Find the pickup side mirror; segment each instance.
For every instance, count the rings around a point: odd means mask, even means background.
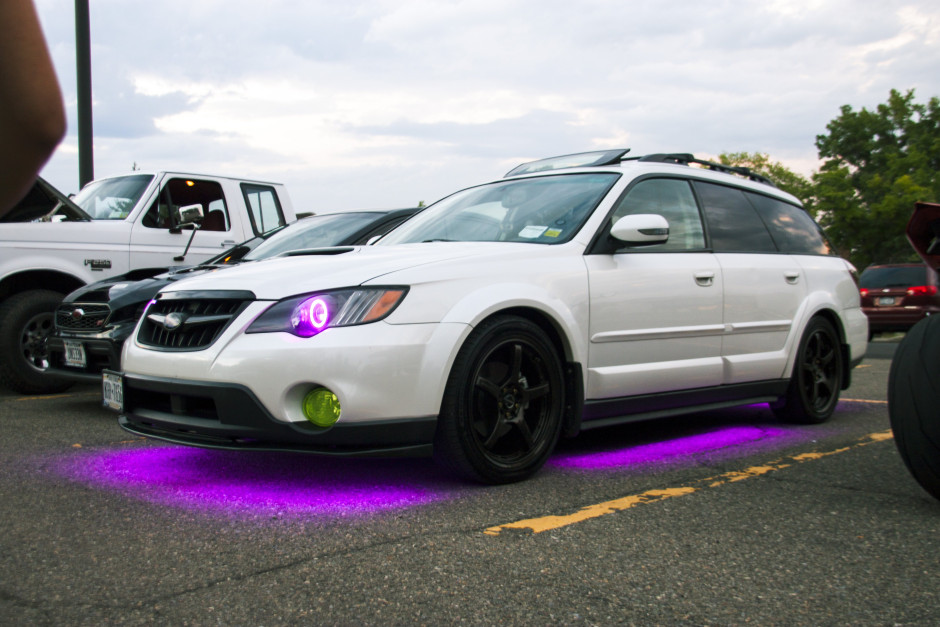
[[[180,226],[196,223],[195,224],[201,223],[204,215],[202,205],[200,204],[193,204],[191,205],[182,206],[177,209],[177,225]]]
[[[625,216],[617,220],[613,225],[610,233],[613,238],[631,246],[645,246],[665,243],[669,236],[669,223],[663,216],[656,214],[635,214]]]

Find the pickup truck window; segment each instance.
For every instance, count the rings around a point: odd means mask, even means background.
[[[242,183],[241,186],[249,213],[254,233],[260,235],[280,226],[287,224],[275,189],[269,186],[256,184]]]
[[[203,219],[201,226],[202,230],[219,231],[228,231],[231,227],[222,187],[218,182],[187,178],[175,178],[167,181],[157,198],[151,205],[142,221],[144,227],[165,229],[177,226],[176,208],[194,204],[202,205]]]
[[[94,181],[85,186],[72,200],[94,219],[109,220],[123,220],[137,203],[145,190],[153,179],[153,175],[129,175],[125,176]]]

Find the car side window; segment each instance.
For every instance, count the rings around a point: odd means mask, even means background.
[[[249,209],[249,214],[253,230],[256,235],[260,235],[280,226],[286,223],[276,190],[270,186],[256,184],[242,183],[241,186],[246,205]]]
[[[142,221],[143,226],[150,228],[168,229],[177,226],[177,211],[180,207],[196,204],[202,206],[203,216],[201,229],[215,231],[228,231],[231,225],[222,187],[218,182],[193,179],[174,178],[167,181],[145,215]]]
[[[746,192],[747,197],[759,213],[780,251],[793,254],[816,255],[835,255],[834,251],[816,222],[801,208],[777,199],[754,193]]]
[[[772,253],[779,252],[771,236],[759,215],[740,189],[696,180],[694,186],[703,206],[712,248],[715,252]]]
[[[704,249],[705,245],[704,233],[700,214],[688,181],[674,178],[644,179],[629,189],[616,206],[610,224],[627,215],[644,214],[655,214],[663,216],[669,222],[669,239],[664,243],[630,250],[645,252],[650,251],[683,251]]]

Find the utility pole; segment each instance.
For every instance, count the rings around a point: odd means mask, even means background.
[[[88,0],[75,0],[76,52],[77,76],[78,142],[79,174],[79,188],[94,179],[92,113],[92,105],[89,4]]]

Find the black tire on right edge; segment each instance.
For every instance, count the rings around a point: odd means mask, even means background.
[[[907,333],[898,346],[892,361],[888,383],[888,407],[891,426],[897,448],[905,464],[918,483],[935,498],[940,499],[940,317],[930,317],[919,322]]]

